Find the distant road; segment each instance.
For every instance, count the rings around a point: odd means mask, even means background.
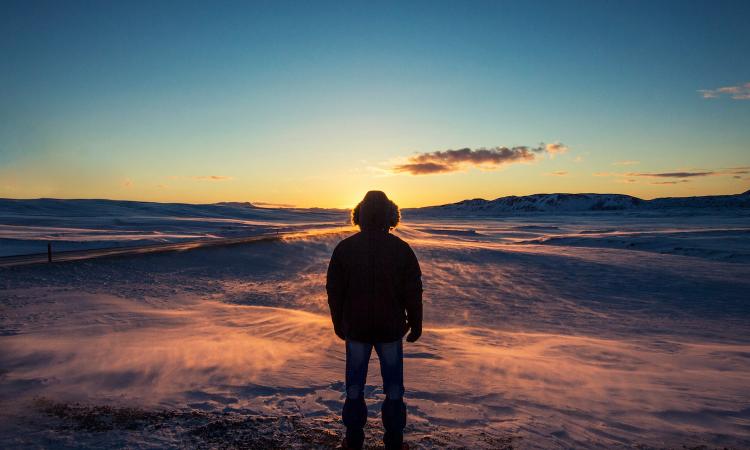
[[[266,241],[301,238],[321,235],[341,233],[354,229],[351,227],[337,227],[333,228],[318,228],[301,231],[276,232],[236,238],[205,239],[175,243],[153,244],[137,246],[52,252],[52,263],[118,256],[131,256],[152,253],[176,251],[185,251],[200,248],[235,245]],[[48,253],[0,257],[0,267],[9,267],[34,264],[48,264]]]

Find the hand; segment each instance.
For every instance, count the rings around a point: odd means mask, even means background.
[[[416,327],[411,327],[411,331],[410,332],[407,336],[406,338],[407,342],[413,343],[417,341],[420,337],[422,333],[422,331],[421,327],[415,328]]]

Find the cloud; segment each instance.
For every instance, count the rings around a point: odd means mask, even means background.
[[[546,150],[548,154],[552,157],[553,157],[558,154],[563,154],[567,152],[568,151],[568,147],[560,143],[553,143],[551,144],[547,144],[546,146]]]
[[[678,179],[680,180],[662,181],[653,181],[649,184],[660,184],[665,185],[689,182],[689,179],[718,176],[731,176],[734,178],[750,173],[750,167],[744,166],[742,167],[736,167],[712,169],[700,169],[678,170],[666,172],[628,172],[624,173],[610,172],[602,172],[594,173],[593,176],[602,177],[613,177],[618,178],[618,182],[625,182],[624,179],[628,179],[628,182],[635,182],[635,179],[641,178],[652,179]]]
[[[457,170],[453,165],[429,162],[416,162],[412,163],[409,163],[396,166],[393,170],[397,173],[407,172],[413,175],[432,174],[450,172]]]
[[[568,175],[568,172],[566,171],[557,171],[555,172],[551,172],[546,174],[546,175],[557,176],[564,176]]]
[[[649,184],[656,185],[672,185],[680,183],[686,183],[691,181],[686,179],[680,179],[682,180],[670,181],[658,181],[652,182]]]
[[[612,164],[612,165],[625,166],[635,165],[640,164],[640,161],[630,160],[625,160],[621,161],[617,161],[613,163]]]
[[[530,162],[536,160],[536,155],[546,153],[550,155],[566,153],[567,147],[559,143],[553,144],[541,144],[537,147],[520,146],[514,147],[508,147],[500,146],[492,148],[481,148],[474,150],[466,148],[417,154],[409,157],[407,162],[393,166],[391,170],[395,173],[406,173],[414,175],[419,175],[445,173],[458,171],[467,166],[474,166],[493,169],[503,165],[520,162]]]
[[[733,86],[727,86],[714,89],[702,89],[698,91],[704,99],[712,99],[727,96],[735,100],[750,100],[750,82]]]
[[[200,176],[170,176],[166,178],[173,180],[187,180],[208,181],[227,181],[235,179],[231,176],[213,175],[204,175]]]
[[[694,172],[674,172],[652,173],[627,173],[623,175],[631,177],[646,177],[669,178],[686,178],[708,176],[716,175],[719,173],[712,171],[699,171]]]
[[[211,175],[207,175],[209,176],[194,176],[190,179],[205,181],[228,181],[233,179],[233,177],[229,176]]]

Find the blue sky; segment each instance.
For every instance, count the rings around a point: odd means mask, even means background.
[[[370,188],[381,188],[408,207],[470,198],[549,192],[620,192],[647,197],[742,192],[750,187],[750,99],[742,99],[750,78],[749,2],[410,2],[406,3],[280,2],[3,2],[0,6],[0,52],[5,67],[0,73],[0,197],[126,198],[143,200],[205,202],[233,200],[324,206],[348,206]],[[470,157],[441,172],[416,175],[392,170],[420,155],[456,149],[536,148],[541,143],[563,143],[566,153],[537,152],[532,160],[500,160],[479,165]],[[696,173],[684,178],[657,174]]]

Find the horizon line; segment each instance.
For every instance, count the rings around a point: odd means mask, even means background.
[[[40,200],[89,201],[116,201],[140,203],[172,204],[199,205],[241,204],[245,203],[249,204],[256,208],[265,209],[311,209],[344,210],[351,209],[356,205],[344,207],[302,206],[262,201],[221,201],[206,203],[179,201],[162,201],[108,198],[84,198],[46,197],[25,198],[7,197],[0,197],[0,201],[5,200],[27,201]],[[664,196],[649,198],[643,198],[628,194],[623,194],[611,192],[607,193],[581,192],[544,192],[522,195],[507,195],[488,199],[480,197],[468,198],[447,203],[433,204],[399,208],[402,209],[416,209],[448,205],[473,200],[494,201],[502,198],[513,197],[526,197],[538,195],[616,195],[629,197],[647,201],[666,198],[718,197],[723,196],[742,195],[750,193],[750,188],[743,191],[732,194],[713,194],[678,196]],[[277,206],[265,206],[267,205],[279,205]]]

